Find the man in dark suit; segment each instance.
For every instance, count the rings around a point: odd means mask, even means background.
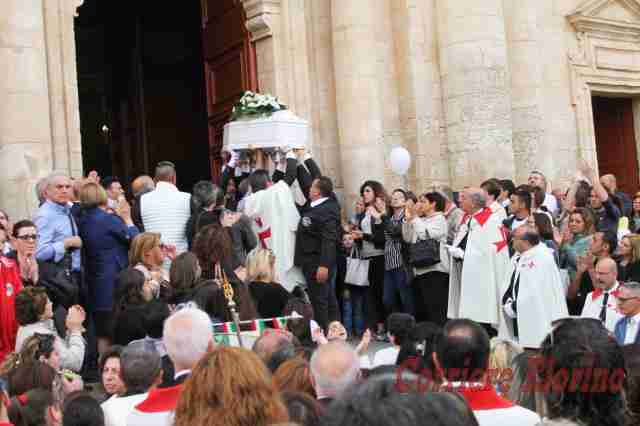
[[[621,283],[617,292],[616,299],[618,311],[625,316],[616,323],[614,334],[617,340],[620,345],[636,344],[640,343],[640,283],[634,281],[630,281],[625,283]]]
[[[306,280],[311,303],[313,307],[315,320],[326,332],[329,321],[340,319],[335,291],[335,285],[332,278],[336,271],[336,261],[338,234],[338,230],[340,226],[340,207],[333,193],[333,185],[331,179],[321,175],[313,181],[309,192],[310,206],[302,212],[297,232],[294,264],[301,267]]]

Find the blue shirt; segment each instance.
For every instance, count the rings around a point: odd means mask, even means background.
[[[71,214],[71,210],[70,206],[62,205],[47,200],[38,210],[35,215],[34,220],[39,235],[36,253],[36,259],[40,261],[49,261],[58,262],[62,260],[65,253],[64,240],[75,235],[70,222],[74,220]],[[80,249],[71,251],[72,265],[72,271],[80,271],[81,267],[81,260]],[[77,226],[75,234],[77,237]]]

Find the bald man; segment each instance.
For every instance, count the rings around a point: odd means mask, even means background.
[[[347,389],[358,381],[360,377],[360,362],[357,353],[353,347],[346,343],[341,341],[334,341],[319,346],[313,355],[310,362],[311,378],[319,403],[325,408],[335,399]]]
[[[141,215],[140,202],[141,196],[155,189],[155,184],[152,178],[147,175],[141,175],[132,181],[131,188],[134,198],[131,206],[132,220],[141,232],[145,232],[145,230]]]
[[[614,332],[616,323],[623,316],[616,310],[618,288],[619,284],[617,280],[617,263],[611,258],[607,257],[598,261],[594,269],[593,280],[594,290],[587,295],[581,316],[584,317],[600,319],[609,331]]]

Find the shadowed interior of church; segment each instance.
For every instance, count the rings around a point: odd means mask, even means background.
[[[158,161],[167,160],[175,162],[178,173],[178,187],[188,191],[197,180],[219,176],[223,124],[227,121],[232,106],[245,89],[255,89],[255,78],[243,78],[249,69],[255,74],[255,54],[243,55],[244,51],[252,49],[244,25],[244,13],[238,0],[188,0],[179,4],[147,1],[129,2],[119,0],[85,0],[75,24],[82,143],[84,171],[96,169],[102,176],[115,175],[127,182],[139,174],[152,173]],[[237,29],[232,32],[222,26]]]

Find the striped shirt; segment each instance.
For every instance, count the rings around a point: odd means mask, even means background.
[[[390,271],[399,268],[403,266],[402,251],[402,233],[401,233],[404,216],[404,210],[402,210],[398,213],[394,213],[388,220],[387,226],[385,228],[385,247],[384,251],[385,255],[385,270]],[[399,232],[396,236],[392,235],[392,229],[396,228]]]

